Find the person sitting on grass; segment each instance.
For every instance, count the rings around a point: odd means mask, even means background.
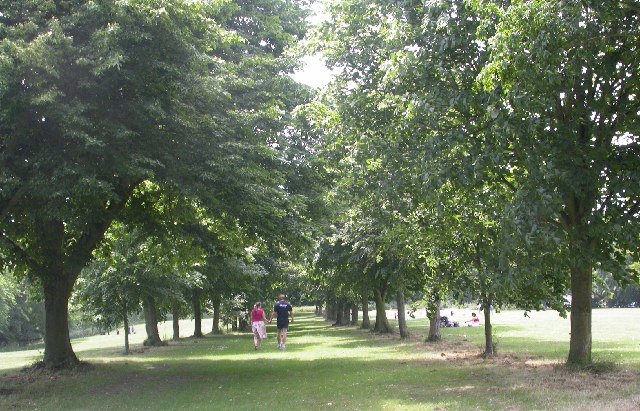
[[[467,326],[471,327],[480,326],[480,320],[477,316],[475,312],[474,312],[470,315],[472,316],[471,320],[467,321],[466,322]]]
[[[458,322],[454,320],[454,311],[452,310],[451,309],[449,317],[447,319],[447,327],[458,327],[460,326]]]

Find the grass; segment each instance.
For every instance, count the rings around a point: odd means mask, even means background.
[[[136,326],[139,333],[131,336],[134,353],[128,356],[121,355],[123,335],[96,336],[73,341],[75,350],[81,359],[91,364],[86,370],[51,374],[31,369],[21,370],[41,356],[39,349],[0,353],[0,409],[80,410],[161,409],[243,410],[270,409],[305,410],[343,409],[382,410],[640,410],[640,323],[637,309],[594,310],[593,333],[595,366],[589,371],[570,371],[561,365],[567,357],[569,322],[552,312],[533,313],[528,319],[519,312],[496,313],[493,320],[499,353],[496,359],[484,360],[480,357],[483,344],[483,328],[443,328],[444,341],[436,344],[423,343],[427,325],[425,318],[410,320],[412,339],[401,342],[397,335],[379,336],[354,328],[336,328],[307,312],[297,312],[297,322],[292,324],[286,353],[276,350],[273,326],[269,326],[269,338],[263,350],[254,352],[250,335],[233,333],[199,339],[186,338],[165,347],[147,349],[141,346],[143,326]],[[184,321],[181,328],[185,336],[192,332],[192,322]],[[456,313],[459,319],[466,318],[467,312]]]

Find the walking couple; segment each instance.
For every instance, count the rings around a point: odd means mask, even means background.
[[[274,309],[269,320],[267,320],[261,302],[257,302],[251,312],[252,320],[252,329],[254,337],[254,351],[261,347],[262,340],[266,339],[266,322],[271,323],[274,317],[277,317],[277,350],[286,350],[287,333],[289,322],[294,322],[294,314],[291,305],[286,301],[285,296],[281,293],[278,303],[275,304]]]

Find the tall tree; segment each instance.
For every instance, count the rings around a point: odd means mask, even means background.
[[[482,22],[481,40],[492,56],[483,71],[482,81],[486,88],[500,94],[500,100],[494,102],[496,120],[494,125],[505,137],[493,151],[509,152],[511,166],[523,170],[518,196],[521,202],[514,205],[520,220],[520,230],[536,237],[555,238],[560,244],[571,283],[571,337],[568,361],[571,365],[591,363],[591,302],[594,267],[603,267],[620,279],[629,275],[625,261],[626,252],[637,254],[640,228],[640,186],[638,182],[640,126],[637,120],[639,105],[637,93],[640,86],[639,72],[640,12],[636,3],[631,1],[535,2],[514,1],[510,2],[473,1]]]
[[[335,145],[343,144],[342,163],[352,167],[346,184],[369,215],[392,214],[394,222],[408,223],[407,232],[415,233],[422,241],[434,244],[431,251],[426,247],[407,248],[407,258],[420,259],[458,269],[447,273],[451,280],[460,279],[456,292],[472,291],[485,304],[490,301],[517,301],[529,308],[545,298],[557,299],[564,283],[560,280],[540,281],[536,284],[555,284],[547,294],[522,285],[532,283],[532,276],[544,278],[545,270],[527,271],[532,261],[546,259],[532,257],[531,236],[511,223],[520,219],[514,211],[519,204],[526,205],[520,190],[526,170],[511,163],[509,148],[501,144],[507,140],[504,129],[493,127],[500,112],[493,102],[500,100],[498,91],[480,86],[478,79],[491,59],[486,43],[477,35],[483,24],[472,4],[466,1],[416,2],[368,2],[353,0],[332,3],[332,19],[321,31],[319,43],[325,48],[329,62],[342,70],[338,79],[328,93],[327,104],[331,109],[320,112],[325,121],[317,123],[335,130]],[[537,243],[541,255],[552,254],[553,236]],[[512,234],[523,236],[522,241],[505,242]],[[452,264],[452,260],[463,260],[465,264]],[[422,220],[429,223],[411,227]],[[385,218],[376,218],[377,223],[385,222]],[[488,322],[487,340],[491,336]],[[517,290],[527,297],[521,299]],[[475,284],[472,288],[460,284]]]
[[[245,118],[277,119],[277,114],[258,116],[281,106],[292,94],[277,92],[290,83],[285,73],[293,67],[290,59],[281,59],[284,50],[303,33],[302,12],[296,3],[280,0],[261,5],[253,3],[136,0],[131,2],[107,1],[97,3],[78,1],[0,2],[2,69],[0,76],[0,133],[2,190],[0,194],[0,240],[7,258],[25,265],[43,287],[47,315],[44,362],[51,368],[71,366],[79,362],[69,342],[67,304],[76,280],[113,220],[119,215],[136,187],[145,180],[167,183],[208,199],[210,206],[222,209],[230,204],[238,217],[246,221],[282,214],[270,199],[287,200],[271,179],[255,179],[255,184],[247,185],[247,157],[260,161],[262,156],[251,156],[241,139],[271,130],[276,121],[242,122]],[[242,90],[255,90],[241,102],[230,98]],[[253,153],[269,152],[266,140]],[[253,77],[263,80],[251,87]],[[263,207],[242,207],[261,202]],[[238,123],[256,127],[244,130]]]

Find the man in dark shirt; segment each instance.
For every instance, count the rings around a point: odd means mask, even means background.
[[[289,321],[294,322],[294,314],[291,306],[285,299],[285,295],[281,294],[279,297],[279,301],[275,305],[269,322],[271,322],[276,315],[277,317],[277,348],[280,350],[286,350],[286,343]]]

